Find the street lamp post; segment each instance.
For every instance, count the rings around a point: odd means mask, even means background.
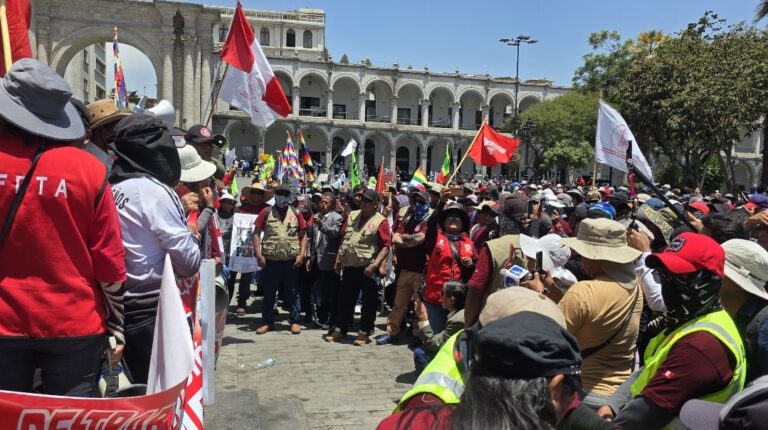
[[[518,104],[519,82],[519,69],[520,47],[521,44],[533,44],[538,43],[538,40],[532,39],[527,35],[520,35],[514,38],[503,38],[498,41],[504,44],[516,47],[516,63],[515,86],[514,114],[515,132],[516,136],[518,133],[518,118],[519,108]]]
[[[533,121],[529,119],[523,127],[522,131],[522,135],[525,146],[524,151],[524,174],[527,180],[529,162],[528,157],[528,148],[530,144],[536,125]]]

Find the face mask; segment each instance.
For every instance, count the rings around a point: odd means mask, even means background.
[[[275,195],[274,200],[275,198],[275,206],[280,209],[284,209],[287,208],[290,203],[290,198],[289,196],[279,195]]]
[[[693,319],[722,308],[719,297],[719,293],[722,280],[718,277],[706,271],[700,271],[689,274],[677,275],[661,270],[659,274],[661,279],[662,295],[667,311],[666,315],[670,322],[670,327],[673,329]]]
[[[430,205],[426,202],[420,202],[414,204],[414,216],[416,220],[420,221],[424,219],[427,215],[429,211]]]

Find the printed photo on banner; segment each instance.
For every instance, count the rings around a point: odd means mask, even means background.
[[[233,222],[233,232],[230,247],[230,252],[229,267],[232,271],[242,273],[248,273],[258,271],[259,267],[255,255],[252,239],[254,225],[257,215],[253,214],[235,214]]]

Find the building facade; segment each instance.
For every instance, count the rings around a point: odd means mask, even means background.
[[[73,91],[73,97],[81,100],[87,104],[93,101],[106,98],[108,94],[106,80],[106,52],[104,44],[92,44],[76,54],[72,59],[69,64],[64,75],[65,80],[69,83]]]

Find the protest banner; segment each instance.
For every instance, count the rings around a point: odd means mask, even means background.
[[[238,214],[234,215],[232,231],[233,232],[230,247],[230,253],[229,266],[230,270],[240,273],[250,273],[258,271],[259,267],[255,255],[252,239],[254,225],[257,215],[253,214]]]

